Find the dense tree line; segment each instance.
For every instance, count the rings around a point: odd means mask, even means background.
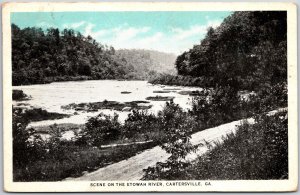
[[[174,66],[175,61],[177,56],[174,54],[161,52],[152,50],[134,49],[119,49],[121,50],[116,50],[116,55],[121,59],[125,59],[122,61],[126,61],[126,65],[132,67],[135,71],[133,76],[136,77],[144,79],[144,78],[149,79],[156,76],[158,72],[159,73],[163,73],[176,74],[176,70]]]
[[[83,36],[80,32],[76,32],[71,29],[65,29],[61,31],[56,28],[50,28],[45,31],[40,28],[33,27],[21,29],[12,23],[12,69],[13,73],[12,77],[13,85],[33,84],[40,83],[46,83],[54,81],[75,80],[98,79],[146,79],[150,75],[156,74],[155,69],[159,70],[166,70],[161,68],[165,65],[168,67],[173,66],[176,57],[172,55],[159,52],[140,50],[123,50],[117,51],[112,47],[100,44],[90,36]],[[162,60],[162,62],[157,61]]]
[[[127,70],[121,66],[121,63],[114,59],[113,55],[115,51],[113,47],[109,47],[99,44],[91,36],[85,37],[81,33],[68,29],[66,29],[61,32],[57,29],[51,28],[45,32],[40,28],[27,28],[21,29],[12,23],[12,55],[13,85],[43,83],[50,82],[56,80],[71,80],[76,78],[79,79],[88,78],[101,79],[124,78]]]
[[[266,11],[262,12],[256,11],[254,12],[235,12],[224,20],[220,26],[216,28],[209,28],[206,36],[199,45],[196,45],[191,49],[179,55],[176,61],[176,67],[179,75],[199,77],[214,79],[213,83],[221,85],[227,84],[236,85],[237,88],[257,88],[261,83],[273,85],[282,81],[286,81],[287,77],[287,31],[286,12],[274,11]]]

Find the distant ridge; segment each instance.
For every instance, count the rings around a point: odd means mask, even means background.
[[[116,50],[116,56],[117,56],[122,59],[124,58],[127,62],[127,66],[132,66],[138,75],[140,75],[145,78],[147,78],[153,74],[153,72],[160,73],[176,74],[175,63],[177,57],[175,54],[171,53],[167,53],[153,50],[139,49],[118,49],[120,50]]]
[[[111,46],[104,45],[98,42],[90,36],[85,37],[79,32],[69,29],[60,30],[56,28],[50,28],[46,30],[36,27],[20,29],[16,24],[12,24],[12,81],[13,85],[23,85],[47,83],[58,81],[91,80],[109,79],[142,80],[146,80],[160,73],[176,74],[175,65],[176,55],[156,51],[146,50],[130,50],[128,49],[116,50]]]

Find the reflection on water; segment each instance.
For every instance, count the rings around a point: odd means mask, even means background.
[[[153,91],[166,90],[166,86],[160,85],[153,85],[146,82],[148,81],[128,81],[106,80],[95,80],[91,81],[80,81],[58,82],[48,84],[21,86],[14,86],[13,89],[19,89],[23,90],[25,94],[29,95],[33,98],[29,101],[17,102],[13,102],[14,105],[22,103],[27,103],[31,106],[40,107],[50,112],[54,112],[70,114],[74,114],[75,110],[65,110],[60,107],[72,103],[83,103],[104,101],[105,100],[123,102],[128,102],[138,100],[146,100],[146,97],[153,96],[174,96],[174,102],[178,104],[185,109],[190,107],[191,96],[178,94],[178,90],[201,90],[201,88],[189,87],[176,87],[172,86],[170,93],[153,93]],[[72,123],[81,124],[85,123],[88,118],[92,116],[95,116],[102,112],[108,114],[118,113],[120,121],[124,121],[126,118],[129,112],[123,112],[112,110],[103,110],[96,112],[77,111],[78,115],[73,115],[70,117],[56,120],[52,120],[35,122],[30,124],[32,126],[48,125],[56,123],[58,124],[63,123]],[[154,106],[148,111],[155,113],[162,109],[165,104],[165,101],[152,101],[148,101]],[[120,93],[125,91],[130,93]]]

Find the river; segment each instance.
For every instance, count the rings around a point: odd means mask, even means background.
[[[95,116],[102,112],[106,114],[110,114],[117,113],[121,122],[125,120],[130,112],[126,111],[119,111],[106,109],[95,112],[76,111],[76,115],[74,115],[75,111],[62,109],[61,106],[67,105],[71,103],[82,103],[97,102],[106,100],[110,101],[127,102],[141,100],[146,100],[147,97],[152,96],[173,96],[175,103],[179,104],[182,108],[187,109],[191,107],[191,96],[179,94],[178,91],[190,91],[201,90],[201,88],[193,87],[155,85],[151,84],[146,81],[129,81],[107,80],[91,80],[87,81],[79,81],[55,82],[48,84],[31,85],[21,86],[14,86],[13,89],[18,89],[23,90],[23,92],[31,97],[31,99],[26,101],[13,101],[13,106],[22,106],[43,108],[49,112],[53,112],[71,114],[71,116],[67,118],[34,122],[30,123],[30,126],[39,126],[66,123],[84,124],[88,119],[90,117]],[[156,113],[164,107],[166,101],[154,101],[148,100],[152,106],[149,110],[149,112]],[[154,91],[170,91],[167,93],[154,93]],[[125,91],[130,93],[120,93]]]

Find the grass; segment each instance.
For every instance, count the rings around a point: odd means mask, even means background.
[[[37,141],[34,142],[34,148],[28,150],[36,150],[35,157],[31,159],[29,157],[29,162],[15,164],[13,171],[14,181],[57,181],[69,177],[79,177],[85,172],[93,171],[105,166],[109,165],[131,157],[140,152],[157,145],[157,139],[152,142],[135,144],[124,146],[103,148],[90,145],[82,139],[82,135],[79,131],[80,135],[76,135],[75,139],[69,140],[60,139],[63,132],[73,130],[74,132],[81,128],[83,133],[86,127],[85,125],[67,124],[57,124],[55,125],[35,127],[36,136],[37,135],[46,133],[51,135],[49,139]],[[139,133],[132,137],[126,138],[123,136],[118,136],[116,140],[109,140],[108,144],[129,143],[141,141],[146,141],[155,137],[161,138],[160,131],[154,131],[152,132]],[[149,135],[148,139],[145,135]]]
[[[56,154],[48,154],[42,159],[29,164],[25,167],[15,167],[13,175],[14,177],[14,181],[56,181],[61,180],[65,178],[72,177],[78,177],[82,175],[84,171],[93,171],[105,166],[115,163],[133,156],[139,152],[152,147],[156,145],[156,143],[145,143],[147,144],[132,145],[128,146],[116,147],[112,148],[100,149],[96,147],[86,147],[71,145],[66,144],[65,146],[61,147],[60,151],[56,151]]]
[[[180,175],[180,179],[205,180],[252,180],[275,179],[288,179],[288,132],[286,112],[284,112],[273,116],[265,116],[257,119],[257,123],[253,125],[245,124],[239,127],[236,134],[230,134],[225,138],[223,143],[216,143],[215,147],[209,151],[206,155],[198,157],[198,159],[192,162],[190,166]]]

